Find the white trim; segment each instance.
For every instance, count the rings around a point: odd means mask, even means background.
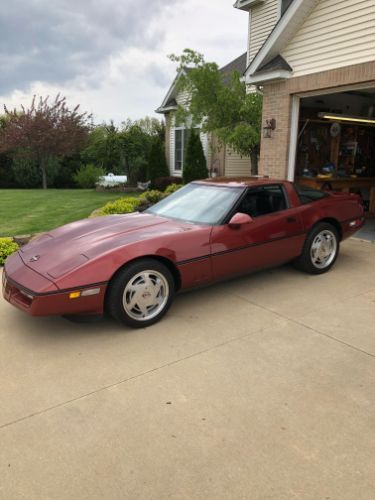
[[[235,8],[242,10],[247,10],[251,9],[254,5],[261,3],[262,3],[266,0],[237,0],[233,6]]]
[[[295,94],[302,98],[311,97],[322,95],[326,95],[340,93],[352,90],[375,89],[375,79],[371,82],[362,83],[343,85],[345,86],[336,86],[331,88],[327,88],[319,90],[314,90],[305,92],[301,92],[297,94]]]
[[[178,80],[183,74],[186,75],[186,73],[184,70],[180,70],[173,81],[161,105],[158,109],[163,109],[172,96],[175,89],[176,84]]]
[[[252,16],[252,12],[250,9],[249,13],[248,26],[248,39],[247,52],[246,67],[248,67],[250,63],[250,53],[251,35],[252,31],[251,28]],[[244,77],[240,78],[243,79],[244,79]]]
[[[282,5],[282,1],[284,0],[278,0],[278,4],[277,19],[279,20],[281,17]]]
[[[176,106],[170,106],[168,107],[159,107],[159,108],[155,110],[155,113],[163,114],[167,112],[174,111],[175,111],[179,108]]]
[[[268,62],[278,55],[286,43],[291,39],[298,28],[305,18],[306,14],[314,7],[318,0],[294,0],[279,21],[247,69],[245,73],[246,81],[254,74],[261,65]]]
[[[294,181],[296,159],[297,153],[298,131],[299,122],[300,104],[300,97],[296,95],[292,96],[291,115],[291,125],[289,145],[288,169],[287,174],[287,180]]]
[[[274,70],[276,71],[272,71],[253,76],[248,77],[246,80],[246,84],[254,85],[254,84],[274,81],[282,79],[286,79],[290,78],[291,74],[291,72],[286,70]]]

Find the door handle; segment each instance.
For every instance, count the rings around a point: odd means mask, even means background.
[[[297,222],[297,218],[290,216],[292,217],[287,217],[286,220],[286,222],[290,223]]]

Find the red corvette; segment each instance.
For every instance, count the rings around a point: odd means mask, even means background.
[[[364,223],[364,212],[360,197],[356,194],[321,192],[285,181],[252,178],[244,179],[227,179],[223,178],[191,183],[142,213],[102,217],[74,222],[45,234],[22,248],[7,259],[3,276],[3,295],[7,301],[30,315],[97,315],[106,311],[118,320],[133,327],[145,327],[158,321],[167,311],[177,291],[199,286],[219,280],[292,261],[301,270],[315,274],[324,273],[330,269],[338,256],[340,241],[354,234]]]

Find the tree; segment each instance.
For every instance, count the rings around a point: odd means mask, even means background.
[[[121,164],[121,143],[118,129],[112,121],[108,124],[103,123],[103,124],[95,126],[90,132],[88,138],[87,145],[81,154],[82,161],[86,164],[93,164],[101,168],[107,173],[111,173],[120,174],[124,173],[124,168]]]
[[[122,160],[125,170],[129,180],[133,185],[137,182],[137,177],[139,168],[146,163],[150,150],[152,137],[141,128],[138,124],[139,123],[128,120],[122,124],[122,129],[119,135],[120,139]]]
[[[67,109],[66,98],[57,95],[53,103],[49,104],[49,97],[44,98],[40,97],[37,103],[34,95],[30,108],[26,109],[22,106],[20,112],[15,109],[9,111],[4,105],[5,113],[5,125],[0,128],[0,152],[11,152],[13,158],[23,158],[36,162],[41,172],[43,189],[47,188],[48,181],[47,177],[49,164],[58,158],[72,154],[81,149],[87,138],[89,128],[88,123],[89,116],[85,113],[78,113],[79,105],[72,110]]]
[[[218,137],[221,147],[228,145],[239,154],[251,157],[252,173],[256,174],[258,170],[258,159],[260,144],[262,104],[262,96],[256,92],[247,92],[246,85],[242,80],[240,73],[234,72],[230,75],[222,75],[217,64],[212,62],[205,62],[203,55],[186,48],[181,56],[171,55],[170,59],[179,64],[178,71],[182,71],[178,84],[178,89],[187,91],[191,95],[191,99],[185,108],[180,107],[178,112],[179,120],[191,116],[194,124],[201,125],[204,132],[213,133]],[[185,67],[189,67],[189,72],[184,71]]]
[[[161,139],[157,136],[153,139],[152,143],[149,157],[148,168],[148,175],[149,181],[150,179],[153,185],[156,179],[162,177],[166,177],[170,175],[166,160],[164,145]]]
[[[134,123],[141,128],[141,130],[151,137],[158,136],[164,143],[165,137],[165,126],[163,121],[157,119],[152,117],[146,116],[146,117],[138,120]]]
[[[184,163],[183,176],[184,184],[195,180],[201,179],[209,177],[208,176],[207,164],[202,145],[199,134],[195,131],[191,129],[189,140],[187,146],[185,161]]]

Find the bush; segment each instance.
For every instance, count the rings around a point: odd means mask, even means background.
[[[18,250],[19,247],[17,243],[14,242],[12,238],[2,237],[0,237],[0,265],[3,265],[7,257],[13,253]]]
[[[179,177],[169,176],[167,177],[160,177],[156,179],[155,178],[154,185],[155,189],[162,191],[166,191],[164,190],[171,184],[181,184],[183,180]]]
[[[140,199],[148,201],[150,204],[154,204],[162,200],[165,196],[166,195],[162,192],[157,190],[152,190],[144,192],[140,195]]]
[[[79,170],[74,176],[75,182],[82,188],[94,188],[100,177],[106,175],[103,169],[92,164],[82,165]]]
[[[100,215],[120,214],[131,213],[137,211],[138,205],[139,207],[140,202],[138,198],[128,197],[123,197],[113,202],[109,202],[100,209]]]
[[[195,180],[207,178],[208,177],[207,162],[204,154],[202,145],[199,134],[195,131],[191,130],[189,141],[187,146],[186,157],[183,172],[183,179],[185,183],[188,183]]]
[[[180,184],[171,184],[165,189],[164,193],[167,195],[169,195],[175,192],[183,186]]]
[[[167,165],[165,153],[164,146],[162,142],[159,137],[155,137],[153,141],[150,152],[148,168],[148,180],[151,180],[153,186],[156,179],[161,177],[165,177],[169,176],[169,170]]]
[[[171,184],[166,190],[165,192],[154,190],[147,191],[141,194],[138,198],[134,197],[124,197],[112,202],[108,202],[104,207],[95,211],[95,215],[101,215],[120,214],[131,213],[137,211],[142,211],[148,208],[154,204],[160,201],[167,196],[183,186],[175,184]]]

